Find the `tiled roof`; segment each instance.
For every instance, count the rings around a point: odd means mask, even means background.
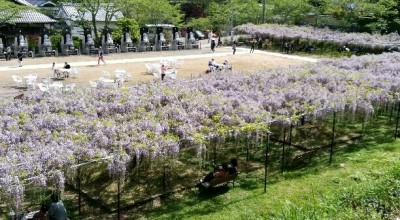
[[[32,4],[25,0],[16,0],[14,1],[20,4],[22,4],[28,6],[34,6]]]
[[[68,18],[74,21],[77,20],[79,20],[79,14],[77,9],[75,5],[73,4],[67,4],[69,3],[61,5],[61,9],[65,12],[67,18]],[[100,8],[96,16],[96,20],[99,21],[105,21],[106,12],[104,9]],[[117,11],[111,20],[112,21],[117,21],[118,19],[123,17],[122,13]],[[85,13],[84,14],[84,20],[90,21],[91,19],[91,13],[89,12]]]
[[[56,23],[57,21],[45,15],[35,11],[22,11],[19,17],[11,19],[10,23]]]
[[[41,7],[46,4],[50,4],[54,6],[57,5],[53,2],[48,0],[24,0],[32,4],[33,5]]]

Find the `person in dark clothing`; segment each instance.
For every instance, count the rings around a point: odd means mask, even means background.
[[[23,55],[22,51],[19,51],[17,54],[18,63],[19,67],[22,67]]]
[[[217,170],[208,174],[202,179],[201,183],[213,181],[211,180],[215,179],[224,177],[228,175],[228,164],[226,163],[224,163],[220,166],[219,166]]]
[[[221,164],[223,165],[217,166],[214,165],[214,171],[209,173],[195,185],[198,187],[199,187],[204,183],[208,183],[214,179],[221,178],[231,175],[234,175],[238,173],[237,167],[238,163],[237,159],[236,158],[232,158],[229,165],[226,163]]]
[[[221,37],[219,35],[218,40],[218,42],[217,47],[221,47],[222,45]]]
[[[253,53],[255,48],[255,44],[257,43],[256,39],[252,38],[254,39],[251,41],[251,48],[250,53]]]
[[[211,43],[211,49],[213,53],[214,51],[216,46],[214,38],[212,38]]]
[[[66,69],[70,69],[71,68],[70,63],[69,65],[66,61],[65,64],[63,68]]]
[[[234,55],[236,51],[237,43],[236,41],[233,41],[232,47],[233,51],[233,55]]]
[[[262,49],[262,46],[263,42],[261,36],[258,41],[258,49]]]

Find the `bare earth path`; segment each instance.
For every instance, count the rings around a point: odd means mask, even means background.
[[[51,68],[53,62],[56,62],[56,67],[61,68],[65,62],[70,63],[72,67],[79,67],[82,75],[78,78],[69,78],[62,81],[64,85],[74,83],[79,87],[89,87],[89,80],[95,81],[103,76],[103,71],[107,71],[113,74],[115,70],[120,68],[132,73],[133,77],[130,83],[148,82],[153,80],[155,76],[146,73],[145,63],[159,63],[163,59],[180,59],[184,60],[183,65],[178,69],[177,80],[182,79],[188,79],[205,73],[208,67],[208,61],[213,57],[218,64],[227,59],[233,66],[234,71],[244,72],[247,73],[265,69],[276,68],[292,65],[297,65],[309,62],[316,62],[316,59],[263,51],[256,51],[250,54],[248,48],[238,48],[234,56],[230,47],[216,48],[215,53],[211,52],[209,46],[204,40],[201,49],[173,51],[146,52],[110,54],[104,57],[107,64],[97,65],[97,56],[84,55],[63,57],[47,57],[27,58],[23,60],[23,67],[17,67],[17,60],[15,59],[10,61],[0,60],[0,97],[5,98],[13,97],[26,91],[17,89],[12,79],[12,75],[25,76],[31,73],[37,73],[39,83],[41,78],[52,77],[53,75]]]

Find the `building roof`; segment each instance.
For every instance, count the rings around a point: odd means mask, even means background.
[[[61,5],[59,15],[61,17],[65,17],[71,20],[76,21],[74,20],[79,20],[80,16],[75,4],[67,3]],[[96,16],[96,20],[99,21],[105,21],[106,14],[106,10],[104,8],[100,8]],[[122,13],[120,12],[115,13],[115,14],[110,21],[117,21],[118,19],[123,17]],[[92,13],[88,12],[83,14],[84,20],[89,21],[91,21],[91,14]]]
[[[16,2],[23,5],[30,6],[34,6],[32,4],[25,0],[15,0],[15,2]]]
[[[46,0],[24,0],[27,1],[33,5],[41,7],[54,7],[57,5],[54,2]]]
[[[18,17],[11,19],[9,23],[56,23],[57,21],[43,14],[32,10],[27,10],[29,11],[21,11],[20,13],[20,17]]]

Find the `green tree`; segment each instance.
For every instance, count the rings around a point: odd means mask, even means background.
[[[132,40],[135,42],[138,40],[139,36],[140,32],[139,34],[140,29],[138,24],[136,20],[128,18],[123,18],[119,20],[116,23],[119,28],[114,30],[113,31],[113,37],[119,42],[120,42],[122,35],[122,31],[124,28],[128,28]]]
[[[6,0],[0,0],[0,26],[3,26],[9,23],[12,23],[11,20],[16,18],[20,17],[20,13],[23,9],[24,10],[28,9],[28,7],[19,5],[14,3],[14,2]]]
[[[269,20],[270,21],[279,23],[290,24],[294,24],[298,23],[304,19],[310,11],[311,11],[312,7],[307,1],[289,0],[270,0],[268,6],[268,11],[267,16]]]
[[[211,3],[207,9],[207,18],[209,19],[212,26],[211,29],[217,32],[220,32],[224,30],[231,30],[232,27],[242,24],[251,22],[252,23],[258,23],[261,17],[262,11],[262,7],[258,4],[258,0],[231,0],[227,1],[222,1],[219,3],[215,2]]]
[[[125,17],[134,19],[138,22],[139,26],[143,26],[146,24],[159,24],[164,23],[173,24],[179,27],[182,23],[183,17],[184,16],[180,11],[180,4],[173,5],[167,0],[160,0],[156,1],[148,0],[128,0],[124,2],[124,6],[121,10]]]
[[[116,14],[117,12],[122,11],[123,6],[123,0],[81,0],[77,2],[77,7],[79,15],[78,24],[83,27],[87,26],[90,24],[93,28],[95,41],[98,42],[100,41],[97,24],[96,18],[98,14],[100,9],[104,9],[106,13],[105,14],[105,26],[108,26],[111,20]],[[88,22],[85,18],[86,16],[90,16],[90,20]]]

